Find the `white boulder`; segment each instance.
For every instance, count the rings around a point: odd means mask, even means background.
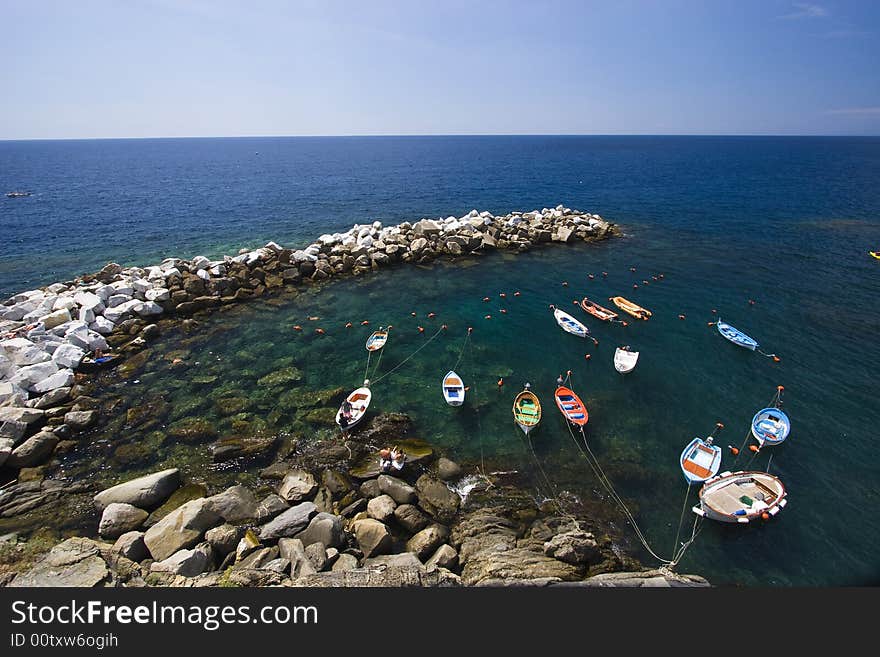
[[[168,301],[170,298],[170,290],[163,288],[154,288],[145,292],[145,299],[148,301],[153,301],[157,302]]]
[[[15,338],[7,340],[0,341],[0,352],[13,364],[20,367],[25,366],[32,365],[50,360],[50,356],[37,345],[29,340],[24,338]]]
[[[37,393],[45,393],[59,388],[72,386],[74,382],[74,374],[72,369],[60,369],[53,374],[41,380],[32,386],[30,390]]]
[[[59,367],[73,369],[77,368],[86,352],[81,347],[68,343],[63,343],[53,351],[52,359]]]

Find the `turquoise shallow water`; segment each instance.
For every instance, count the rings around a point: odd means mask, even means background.
[[[372,411],[406,411],[424,437],[442,446],[453,458],[492,469],[519,469],[538,500],[556,488],[590,499],[602,491],[576,449],[551,399],[557,375],[568,369],[591,414],[586,436],[654,547],[664,557],[671,553],[685,488],[676,459],[685,444],[720,421],[726,425],[718,444],[741,444],[752,416],[781,384],[794,430],[785,444],[763,451],[752,464],[778,474],[789,488],[790,505],[771,523],[745,527],[706,522],[680,568],[722,584],[790,586],[858,585],[880,583],[880,561],[873,546],[880,537],[880,521],[872,511],[878,497],[876,377],[880,264],[865,253],[880,246],[880,140],[805,140],[549,138],[451,140],[356,140],[350,145],[305,143],[296,157],[328,153],[300,175],[280,165],[267,170],[296,180],[276,202],[247,190],[231,203],[242,213],[267,203],[279,222],[235,226],[213,211],[223,203],[224,158],[255,150],[251,143],[174,145],[202,164],[208,150],[216,163],[206,169],[187,168],[203,207],[189,196],[191,217],[217,224],[212,234],[182,220],[174,243],[192,249],[274,237],[310,237],[359,221],[464,213],[472,207],[498,212],[565,203],[622,224],[627,237],[595,245],[544,248],[521,254],[383,271],[381,275],[330,284],[321,293],[247,304],[207,320],[194,338],[171,332],[155,345],[146,368],[108,390],[123,401],[65,463],[67,472],[107,481],[169,463],[182,464],[191,476],[217,482],[255,479],[261,460],[211,465],[207,444],[161,444],[161,432],[193,413],[211,420],[220,436],[264,431],[332,440],[333,430],[305,421],[295,404],[283,411],[277,390],[258,383],[262,377],[286,367],[297,367],[303,378],[289,389],[354,388],[363,380],[368,330],[388,323],[395,325],[374,381],[414,351],[444,322],[449,329],[375,387]],[[605,326],[570,304],[584,294],[601,301],[614,294],[625,295],[655,312],[650,322]],[[534,449],[552,484],[547,484],[512,422],[509,405],[527,380],[546,407],[544,419],[533,435]],[[472,387],[465,408],[450,409],[441,402],[439,378],[457,361],[468,326],[475,327],[470,348],[458,370]],[[735,347],[708,326],[713,310],[781,357],[779,363]],[[551,318],[551,302],[584,320],[599,340],[598,347],[562,332]],[[636,371],[623,378],[612,369],[613,347],[624,341],[642,352]],[[17,246],[2,252],[7,264],[32,251],[35,226],[16,222]],[[154,426],[133,425],[124,418],[128,405],[156,403]],[[137,230],[161,232],[163,199],[150,207],[149,217],[136,220]],[[93,268],[124,251],[97,253],[82,243],[82,269]],[[172,366],[166,355],[185,348],[185,365]],[[111,221],[111,212],[99,202],[92,218]],[[244,397],[240,418],[224,400]],[[333,183],[324,175],[334,169],[348,172]],[[633,542],[633,550],[648,565],[653,560]],[[131,180],[118,192],[124,196],[138,187]],[[123,444],[145,449],[119,456]],[[42,219],[60,221],[54,209]],[[161,160],[161,144],[150,156]],[[320,324],[324,337],[309,331]],[[272,147],[286,152],[283,139]]]

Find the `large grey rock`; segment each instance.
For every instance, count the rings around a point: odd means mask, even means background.
[[[402,480],[388,475],[380,475],[377,480],[379,490],[383,493],[389,496],[398,504],[410,504],[416,502],[416,489],[411,486]]]
[[[205,543],[193,549],[185,549],[177,551],[166,559],[153,562],[150,567],[151,572],[166,572],[187,577],[194,577],[208,570],[211,559],[210,546]]]
[[[375,567],[377,566],[399,568],[422,568],[423,566],[417,555],[411,552],[404,553],[378,556],[370,558],[364,560],[363,567]]]
[[[257,522],[264,522],[273,518],[290,507],[279,495],[273,493],[268,495],[258,503],[256,514],[256,518]]]
[[[353,570],[358,568],[358,559],[353,555],[346,553],[341,553],[331,567],[331,571],[336,572],[343,572]]]
[[[98,530],[100,535],[104,538],[115,539],[125,533],[139,529],[148,516],[148,512],[126,503],[111,503],[104,510],[101,517]]]
[[[306,529],[296,535],[295,538],[301,540],[304,546],[307,547],[315,543],[320,543],[325,547],[340,547],[343,543],[343,527],[341,518],[332,514],[321,512],[314,516],[309,523]]]
[[[666,588],[689,587],[708,587],[712,585],[701,576],[674,573],[670,571],[648,570],[647,571],[602,573],[588,578],[580,582],[563,584],[567,586],[576,586],[610,588]]]
[[[458,554],[454,548],[447,544],[442,544],[424,564],[429,567],[434,566],[454,570],[458,567]]]
[[[35,343],[25,338],[14,338],[8,340],[0,341],[0,354],[2,354],[13,364],[19,367],[24,367],[51,360],[51,356]]]
[[[65,414],[64,419],[64,423],[71,427],[75,431],[82,431],[89,427],[97,421],[98,413],[94,410],[86,410],[82,411],[72,411]]]
[[[118,553],[122,556],[136,562],[140,562],[148,557],[149,553],[143,540],[144,532],[136,531],[130,531],[119,536],[113,546],[112,550]]]
[[[205,534],[205,539],[217,553],[224,556],[235,550],[244,533],[243,530],[230,524],[225,524],[208,530]]]
[[[301,540],[297,539],[284,538],[279,540],[278,547],[282,558],[287,559],[290,563],[290,568],[291,578],[294,579],[313,574],[317,571],[312,564],[306,553],[305,548]]]
[[[20,422],[29,427],[44,421],[45,417],[45,411],[36,408],[24,407],[9,407],[7,408],[0,408],[0,423],[8,421]]]
[[[315,571],[319,572],[325,569],[328,565],[329,559],[328,560],[327,550],[323,543],[317,542],[305,546],[305,554]],[[330,548],[334,550],[336,548]]]
[[[14,441],[10,438],[0,437],[0,466],[3,466],[8,459],[11,454],[14,447]]]
[[[352,522],[351,529],[365,558],[381,554],[385,554],[390,552],[393,546],[393,539],[388,529],[383,523],[371,518],[366,518]]]
[[[312,502],[304,502],[286,510],[260,529],[259,536],[260,540],[270,540],[285,537],[292,537],[306,528],[311,517],[318,511]]]
[[[52,355],[52,359],[60,368],[76,369],[79,365],[86,352],[80,347],[67,343],[65,343],[56,348]]]
[[[376,479],[370,479],[363,482],[359,487],[360,495],[364,498],[373,498],[383,494]]]
[[[394,518],[398,524],[409,532],[414,534],[422,530],[430,524],[430,519],[415,506],[411,504],[404,504],[397,507],[394,511]]]
[[[542,546],[545,555],[573,565],[585,564],[595,562],[599,557],[599,547],[592,534],[584,531],[571,531],[555,535]]]
[[[22,367],[9,379],[10,383],[29,390],[35,385],[57,373],[59,370],[58,366],[50,360],[32,365]]]
[[[6,465],[13,468],[23,468],[37,466],[50,458],[60,440],[54,433],[47,431],[41,431],[23,442],[14,449],[6,460]]]
[[[460,498],[457,493],[449,489],[445,483],[427,474],[422,474],[416,482],[416,489],[419,499],[419,505],[433,517],[441,523],[448,523],[452,521],[460,507]]]
[[[317,492],[318,484],[314,476],[309,472],[302,470],[291,470],[285,476],[281,483],[278,493],[286,502],[294,503],[311,498]]]
[[[367,507],[367,514],[371,517],[383,523],[391,519],[394,515],[397,505],[393,499],[388,495],[383,495],[369,500]]]
[[[289,574],[291,568],[291,564],[287,559],[279,557],[268,562],[263,565],[262,569],[285,575]]]
[[[37,382],[28,389],[34,392],[40,394],[61,388],[72,386],[75,380],[73,370],[64,368],[59,370],[47,377]]]
[[[258,502],[252,491],[243,485],[235,485],[216,495],[207,498],[217,514],[227,522],[240,523],[258,516]]]
[[[425,560],[435,552],[437,548],[445,542],[449,535],[448,529],[442,525],[434,523],[412,536],[406,544],[406,550],[417,555],[420,560]]]
[[[109,504],[114,502],[127,503],[140,508],[150,509],[159,505],[175,491],[180,485],[180,471],[176,467],[133,479],[104,490],[94,496],[94,501],[98,509],[102,510]]]
[[[440,457],[436,464],[438,477],[445,481],[449,481],[458,478],[461,474],[462,471],[460,466],[456,463],[444,457]]]
[[[262,547],[255,550],[243,558],[236,562],[234,567],[236,570],[249,569],[261,569],[268,563],[279,557],[279,547]]]
[[[112,575],[100,553],[100,545],[90,539],[75,537],[66,540],[52,548],[49,553],[29,570],[17,575],[8,586],[12,587],[93,587],[106,582]]]
[[[213,509],[207,498],[201,498],[186,503],[171,512],[147,530],[144,539],[146,545],[154,559],[160,561],[166,559],[179,550],[192,547],[202,540],[206,531],[219,523],[221,518]]]
[[[47,409],[58,405],[64,402],[69,396],[71,388],[69,387],[59,387],[41,396],[33,408],[42,409]]]

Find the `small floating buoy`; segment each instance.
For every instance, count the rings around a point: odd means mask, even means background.
[[[325,333],[324,329],[320,328],[316,328],[314,332],[321,335],[325,334]]]
[[[302,327],[299,325],[295,325],[294,324],[293,329],[297,331],[302,331]]]
[[[506,314],[507,312],[507,310],[505,309],[500,309],[500,311],[502,314]]]
[[[491,319],[491,314],[486,314],[488,315],[485,315],[484,319]]]
[[[638,284],[633,284],[633,289],[637,289],[638,288]]]
[[[608,275],[608,273],[603,271],[602,274],[603,277],[607,277]]]
[[[490,300],[490,298],[488,297],[484,297],[483,300],[483,302],[489,302]]]
[[[739,450],[737,447],[730,445],[728,445],[729,448],[732,454],[735,456],[739,454]]]
[[[770,516],[767,512],[762,512],[761,517],[764,521],[769,520]]]
[[[173,358],[172,364],[175,365],[183,362],[184,361],[180,358],[175,358],[174,360]]]
[[[713,314],[717,314],[717,310],[716,309],[712,309],[711,312]]]
[[[549,308],[553,310],[555,310],[555,305],[553,304],[549,304]]]
[[[562,284],[563,287],[568,287],[568,283],[567,281],[563,281]]]
[[[621,322],[624,327],[628,326],[628,322],[627,321],[623,321]]]
[[[644,280],[641,282],[645,285],[647,285],[650,283],[646,280]]]
[[[307,319],[310,321],[316,321],[320,319],[320,317],[316,316],[309,316]]]
[[[772,356],[774,362],[780,362],[780,358],[779,357],[774,355],[773,358]]]
[[[636,270],[636,268],[635,267],[631,267],[630,270],[631,272],[635,272]]]
[[[503,293],[503,292],[499,294],[499,297],[502,298],[506,298],[506,293]]]
[[[497,382],[497,385],[500,387],[504,385],[504,383],[503,378],[499,378]]]
[[[679,314],[678,317],[681,320],[685,320],[685,318],[686,318],[684,314]]]
[[[759,447],[755,445],[750,445],[749,448],[752,452],[756,453],[759,451]]]
[[[420,326],[417,327],[419,332],[422,333],[424,332],[424,327]]]
[[[722,429],[724,428],[724,424],[720,422],[718,422],[717,424],[716,422],[716,427],[720,429]]]
[[[585,358],[586,360],[590,360],[591,358],[591,354],[585,354]]]
[[[444,325],[441,325],[441,330],[447,330],[447,328],[448,328],[446,324],[442,324]]]
[[[780,391],[780,392],[784,390],[784,386],[778,385],[780,386],[777,386],[778,391]]]
[[[579,303],[576,299],[571,302],[575,305],[578,305]]]
[[[437,315],[433,312],[429,312],[427,316],[429,318],[433,318]]]
[[[352,327],[352,323],[351,322],[347,322],[345,325],[345,328],[350,328]]]
[[[749,299],[748,303],[751,305],[755,305],[756,302],[752,299]]]
[[[363,320],[361,323],[362,327],[363,326],[369,325],[369,321],[367,320]]]
[[[518,297],[522,294],[518,291],[515,291],[514,294],[515,297]]]
[[[652,275],[652,280],[657,281],[658,279],[659,278],[655,275]]]
[[[473,329],[472,327],[468,327],[468,330],[467,330],[469,334],[472,333]]]
[[[595,279],[594,278],[594,276],[592,273],[588,275],[588,279],[591,280]]]
[[[659,274],[659,278],[662,279],[664,278],[664,274],[660,273],[662,274]]]
[[[715,322],[707,322],[707,326],[709,326],[710,327],[715,325]]]
[[[464,390],[466,391],[464,392],[468,392],[470,390],[470,386],[465,386]]]
[[[411,316],[414,317],[418,316],[417,315],[417,313],[415,312],[411,312]]]

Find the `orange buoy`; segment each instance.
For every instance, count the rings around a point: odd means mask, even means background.
[[[756,302],[754,300],[750,299],[749,302],[750,305],[755,305]]]
[[[578,299],[577,301],[576,299],[571,302],[575,305],[579,305]]]
[[[642,281],[644,285],[648,285],[650,283],[646,280],[644,280]]]
[[[345,328],[350,328],[352,327],[352,323],[351,322],[347,322],[345,325]]]
[[[780,392],[784,390],[784,386],[780,386],[782,385],[778,386],[777,387],[778,391],[780,391]]]
[[[427,316],[429,318],[433,318],[437,315],[433,312],[429,312]]]
[[[320,317],[316,316],[309,316],[307,319],[311,321],[316,321],[320,319]]]
[[[603,277],[607,277],[608,275],[608,273],[603,271],[602,274]]]
[[[638,287],[638,285],[637,284],[633,284],[633,289],[637,289]]]
[[[507,310],[505,309],[500,309],[500,311],[502,314],[506,314],[507,312]]]
[[[707,322],[707,326],[709,326],[710,327],[715,325],[715,323],[713,322]]]
[[[464,390],[466,391],[464,392],[468,392],[470,390],[470,386],[465,386]]]
[[[294,324],[293,329],[297,331],[302,331],[302,327],[299,325],[295,325]]]
[[[490,300],[490,298],[488,297],[484,297],[483,300],[483,302],[489,302]]]
[[[506,293],[503,293],[503,292],[499,294],[499,297],[504,298],[506,298]]]
[[[777,356],[774,355],[773,357],[773,361],[776,362],[780,362],[781,359]]]
[[[720,422],[716,423],[716,425],[719,429],[723,429],[724,428],[724,424]]]
[[[325,333],[324,329],[320,328],[316,328],[315,331],[317,334],[321,334],[321,335],[325,334]]]
[[[591,354],[585,354],[585,358],[586,360],[590,360],[591,358]]]
[[[361,323],[362,327],[363,326],[369,325],[369,321],[367,320],[363,320]]]
[[[448,328],[446,324],[442,324],[444,325],[441,325],[441,330],[447,330],[447,328]]]
[[[732,454],[735,455],[735,456],[739,454],[739,449],[733,446],[728,446]]]
[[[504,383],[503,378],[499,378],[497,384],[500,387],[504,385]]]
[[[657,281],[658,279],[659,278],[655,275],[652,275],[652,280]]]
[[[752,452],[756,453],[759,451],[759,447],[755,445],[750,445],[749,448]]]
[[[521,295],[522,294],[518,291],[516,291],[515,293],[514,291],[514,296],[517,297]]]
[[[417,315],[417,313],[415,312],[411,312],[411,316],[414,317],[418,316]]]
[[[628,322],[627,321],[623,321],[621,322],[624,327],[628,326]]]
[[[488,315],[485,315],[484,319],[491,319],[491,314],[486,314]]]
[[[175,365],[183,362],[184,361],[180,358],[174,358],[172,362],[172,364],[176,364]]]
[[[424,327],[420,326],[417,326],[418,330],[420,333],[424,332]]]
[[[685,320],[685,318],[686,318],[684,314],[679,314],[678,317],[681,320]]]
[[[770,519],[770,515],[766,512],[762,512],[761,517],[765,521]]]

